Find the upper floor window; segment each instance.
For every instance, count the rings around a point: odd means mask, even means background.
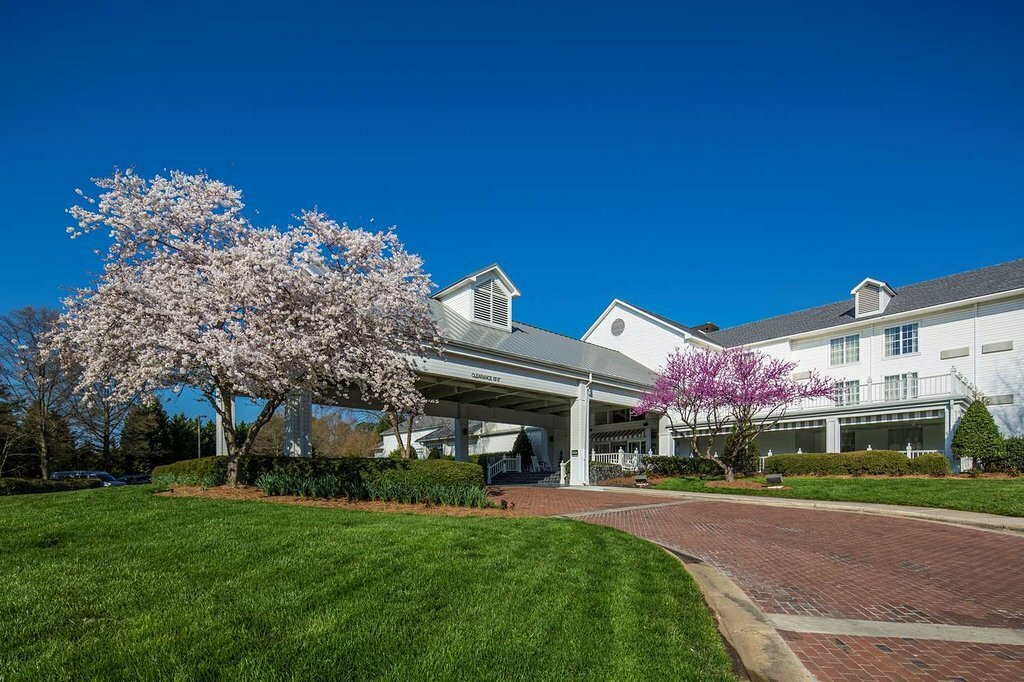
[[[910,354],[918,352],[918,343],[919,323],[913,323],[900,326],[885,328],[885,356],[887,357]]]
[[[831,339],[830,344],[830,364],[834,366],[859,362],[859,335],[851,335],[841,338]]]
[[[895,375],[889,375],[884,377],[884,397],[887,402],[917,399],[919,392],[918,373],[910,373]]]
[[[839,391],[836,400],[836,404],[841,406],[846,405],[856,405],[860,404],[860,380],[845,381],[839,385]]]
[[[495,279],[490,279],[474,287],[473,315],[476,320],[505,327],[510,326],[510,309],[509,296],[500,282]]]

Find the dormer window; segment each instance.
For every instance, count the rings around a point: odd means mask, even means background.
[[[501,329],[508,332],[512,331],[511,321],[512,317],[511,310],[512,300],[520,296],[520,292],[500,267],[494,264],[470,274],[437,292],[433,297],[440,302],[449,311],[468,321]]]
[[[510,326],[510,295],[498,279],[489,279],[474,286],[473,309],[473,316],[476,321],[492,324],[506,328]]]
[[[882,313],[885,309],[895,293],[887,284],[878,280],[867,278],[851,291],[855,298],[855,316],[858,318],[875,315]]]

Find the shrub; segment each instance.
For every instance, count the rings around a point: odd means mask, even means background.
[[[612,463],[592,462],[590,466],[590,485],[598,485],[606,480],[623,477],[623,470],[620,465]]]
[[[908,461],[909,472],[913,474],[941,477],[951,475],[952,471],[949,460],[943,453],[926,453]]]
[[[331,476],[350,486],[362,485],[368,481],[383,478],[418,485],[470,485],[483,486],[483,471],[480,466],[470,463],[445,460],[406,460],[402,459],[349,457],[333,458],[302,458],[271,455],[241,457],[239,463],[239,484],[256,485],[263,474],[286,474],[304,479]],[[153,481],[165,485],[222,485],[226,479],[226,457],[208,457],[179,462],[156,468],[153,474]]]
[[[1003,466],[1006,452],[1005,444],[987,407],[982,400],[975,400],[969,406],[956,429],[952,442],[952,452],[957,457],[973,457],[976,464],[985,469],[998,469]]]
[[[261,475],[255,484],[268,496],[291,495],[308,498],[331,499],[344,497],[348,500],[358,499],[416,503],[427,502],[460,506],[485,507],[494,506],[484,488],[472,485],[457,485],[425,484],[390,478],[376,478],[357,484],[332,475],[306,476],[281,472],[268,472]]]
[[[183,485],[200,486],[206,488],[225,484],[227,472],[227,460],[223,457],[204,457],[180,461],[172,464],[155,467],[152,473],[152,480],[156,485],[167,487],[175,485]]]
[[[648,456],[643,459],[644,467],[648,474],[659,476],[714,476],[722,474],[722,469],[712,461],[698,457]]]
[[[101,481],[94,479],[67,479],[54,481],[39,479],[11,478],[0,478],[0,496],[8,496],[15,495],[73,491],[101,487]]]
[[[1007,471],[1020,474],[1024,472],[1024,437],[1018,436],[1005,439],[1005,446],[1006,454],[1005,463],[1005,467]]]
[[[777,473],[785,475],[877,475],[900,476],[911,472],[905,452],[879,450],[842,453],[816,453],[776,455],[767,459],[765,463],[765,473]]]
[[[497,460],[507,456],[512,456],[512,452],[498,452],[494,453],[486,453],[474,455],[469,455],[469,461],[482,467],[485,468],[490,464]]]

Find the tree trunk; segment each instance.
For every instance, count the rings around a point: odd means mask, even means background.
[[[734,481],[735,475],[734,468],[731,466],[726,466],[724,471],[725,479],[728,482]]]
[[[405,449],[405,455],[407,459],[413,459],[413,453],[412,439],[413,431],[413,415],[410,413],[407,432],[407,439]]]
[[[44,480],[48,479],[49,473],[48,446],[46,434],[45,419],[41,417],[38,435],[38,442],[41,476]]]
[[[232,449],[227,456],[227,485],[234,487],[238,486],[238,479],[240,456],[233,448]]]

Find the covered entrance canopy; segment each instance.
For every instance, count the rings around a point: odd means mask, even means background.
[[[455,459],[468,460],[469,420],[533,426],[544,430],[550,453],[562,452],[570,463],[570,483],[585,484],[589,476],[591,413],[597,410],[634,407],[642,393],[651,386],[653,375],[647,367],[616,351],[517,322],[511,322],[508,330],[475,323],[432,299],[433,311],[446,340],[442,355],[418,360],[419,388],[427,399],[425,414],[455,420]],[[286,404],[286,455],[310,455],[311,399],[299,396]],[[352,396],[332,402],[341,407],[373,407]]]

